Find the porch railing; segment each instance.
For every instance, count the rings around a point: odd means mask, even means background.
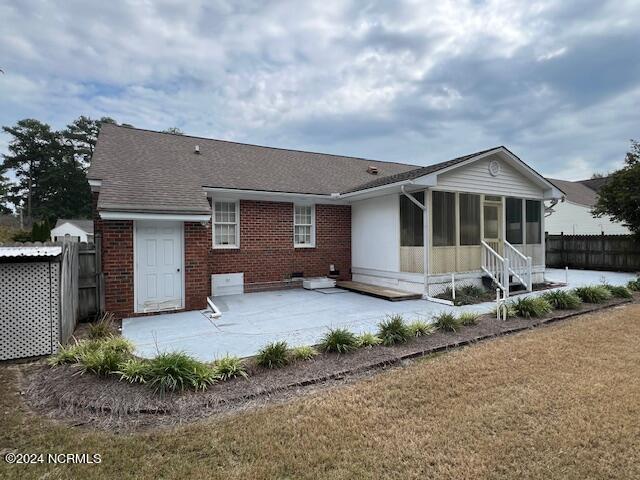
[[[509,270],[515,279],[521,283],[526,288],[527,292],[532,290],[532,258],[524,255],[511,244],[504,239],[504,257],[509,260]]]
[[[505,296],[508,297],[509,291],[509,274],[510,270],[509,265],[509,258],[503,257],[494,250],[489,244],[482,240],[482,270],[493,279],[494,282],[505,292]]]

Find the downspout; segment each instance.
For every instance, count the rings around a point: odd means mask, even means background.
[[[423,298],[426,299],[429,297],[428,287],[429,257],[430,245],[428,231],[429,233],[429,224],[428,211],[426,206],[428,195],[428,188],[424,189],[425,197],[425,204],[420,203],[416,198],[405,190],[405,185],[401,185],[401,192],[423,211],[423,254],[424,286]]]

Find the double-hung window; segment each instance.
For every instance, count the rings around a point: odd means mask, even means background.
[[[294,205],[294,247],[299,248],[310,248],[315,246],[315,210],[313,205]]]
[[[235,201],[219,201],[217,200],[213,202],[213,218],[214,222],[213,235],[213,248],[238,248],[239,244],[239,202]]]

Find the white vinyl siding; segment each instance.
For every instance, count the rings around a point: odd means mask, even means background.
[[[239,248],[239,202],[233,201],[217,200],[213,202],[213,248]]]
[[[492,156],[442,174],[438,176],[437,189],[475,193],[484,193],[490,195],[502,195],[526,198],[543,198],[543,191],[530,180],[520,173],[513,167],[503,160],[496,156]],[[497,160],[500,165],[500,173],[495,177],[490,174],[488,166],[491,160]]]
[[[294,246],[298,248],[309,248],[315,246],[315,211],[314,206],[308,205],[294,205]]]

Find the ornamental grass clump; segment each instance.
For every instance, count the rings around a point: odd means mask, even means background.
[[[582,301],[576,294],[570,291],[557,290],[544,293],[542,296],[554,309],[561,310],[566,310],[577,309],[581,305]]]
[[[629,281],[627,285],[627,288],[632,291],[640,291],[640,278],[636,278],[636,279]]]
[[[459,315],[458,320],[461,325],[466,326],[477,325],[480,314],[476,312],[463,312]]]
[[[113,336],[114,332],[113,319],[113,313],[107,312],[101,317],[99,321],[89,324],[88,329],[88,337],[93,340],[107,338]]]
[[[248,376],[244,362],[239,357],[227,355],[213,362],[213,366],[217,374],[221,380],[226,381],[237,377],[248,378]]]
[[[407,342],[411,337],[411,332],[401,314],[389,315],[386,320],[378,324],[379,329],[377,335],[382,340],[382,344],[386,346],[390,346],[395,344]]]
[[[311,346],[299,346],[291,349],[290,354],[291,358],[295,360],[306,361],[313,359],[318,353],[316,349]]]
[[[411,336],[414,337],[419,337],[426,336],[432,334],[435,330],[434,326],[430,323],[420,320],[416,320],[408,324],[408,328]]]
[[[357,336],[353,333],[343,328],[337,328],[333,329],[330,329],[323,337],[321,341],[320,346],[323,351],[339,353],[339,354],[351,352],[358,348],[359,344]]]
[[[282,368],[288,363],[288,344],[284,341],[277,342],[273,342],[268,344],[261,349],[256,356],[256,363],[261,366],[269,369]]]
[[[215,383],[220,377],[215,367],[205,364],[182,352],[173,352],[169,353],[161,353],[149,361],[149,370],[147,383],[153,388],[156,393],[164,394],[168,392],[183,391],[187,389],[204,390],[209,386]]]
[[[434,317],[434,321],[433,324],[436,329],[447,332],[456,332],[461,326],[459,321],[454,314],[447,312],[442,312]]]
[[[611,299],[612,296],[608,289],[603,286],[599,285],[600,286],[589,286],[576,288],[574,292],[584,303],[588,303],[595,304],[603,303]]]
[[[525,318],[540,317],[551,312],[553,309],[550,303],[542,297],[522,297],[510,302],[513,309],[516,315],[517,316]]]
[[[146,360],[132,358],[124,362],[119,366],[119,370],[116,373],[120,375],[120,379],[132,383],[146,383],[150,374],[150,369],[149,362]]]
[[[613,297],[618,298],[628,299],[633,297],[632,293],[629,289],[624,286],[617,286],[606,284],[605,283],[604,287],[610,292]]]
[[[376,335],[370,332],[366,332],[358,336],[358,342],[360,347],[372,347],[378,345],[382,343],[382,339]]]

